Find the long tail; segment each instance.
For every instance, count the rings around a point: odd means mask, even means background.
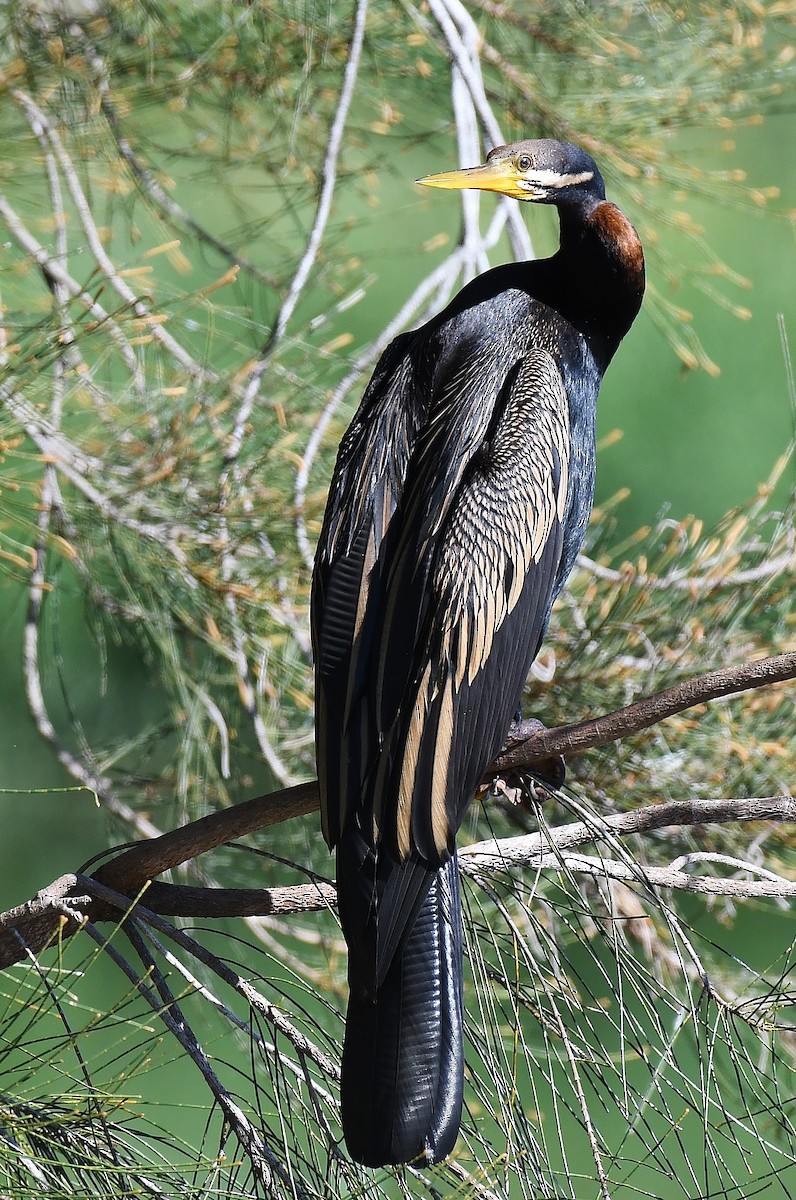
[[[342,1065],[341,1100],[345,1140],[352,1158],[368,1166],[414,1162],[424,1165],[440,1161],[452,1151],[460,1126],[463,1085],[462,950],[460,895],[455,855],[434,877],[411,932],[395,956],[373,1001],[351,994],[348,1010]]]

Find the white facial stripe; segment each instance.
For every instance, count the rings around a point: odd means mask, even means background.
[[[529,172],[518,180],[519,186],[529,190],[538,187],[549,189],[555,189],[578,185],[590,181],[593,177],[593,172],[587,171],[577,174],[568,174],[562,175],[552,170],[544,169]]]

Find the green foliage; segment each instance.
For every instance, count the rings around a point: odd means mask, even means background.
[[[24,663],[26,694],[42,739],[133,836],[313,772],[310,654],[306,624],[311,557],[336,444],[382,345],[402,325],[419,320],[483,263],[484,245],[471,232],[454,248],[416,204],[394,228],[375,211],[395,184],[453,159],[449,141],[451,61],[475,67],[456,38],[455,5],[373,5],[339,152],[330,147],[354,39],[353,6],[124,1],[66,18],[19,0],[3,9],[0,204],[3,227],[0,443],[0,560],[7,569],[2,603],[28,607],[25,642],[4,649]],[[292,1025],[280,1028],[184,944],[178,1001],[229,1090],[212,1090],[200,1055],[156,1038],[178,968],[153,941],[101,1011],[91,995],[101,953],[71,946],[65,960],[5,977],[0,1187],[4,1195],[159,1195],[509,1195],[541,1197],[751,1195],[794,1164],[787,1099],[794,1089],[788,979],[794,954],[774,907],[764,911],[778,946],[742,965],[729,900],[697,909],[647,885],[638,863],[660,867],[705,845],[691,827],[599,851],[641,872],[628,883],[571,867],[470,880],[468,1106],[460,1154],[430,1175],[370,1176],[339,1155],[333,1072],[341,1030],[342,951],[332,916],[300,915],[253,924],[257,950],[223,934],[218,948]],[[732,132],[777,109],[793,81],[792,4],[554,3],[511,7],[475,0],[484,96],[469,114],[473,128],[499,113],[504,137],[553,135],[586,144],[603,166],[610,192],[639,225],[653,270],[648,308],[685,365],[715,369],[672,289],[687,280],[742,316],[733,269],[716,257],[688,207],[694,197],[758,208],[771,197],[748,188],[734,166],[720,173],[677,160],[672,133],[694,123]],[[695,521],[661,525],[617,546],[609,512],[596,513],[593,546],[556,614],[545,653],[557,662],[554,686],[531,683],[528,705],[550,725],[611,708],[701,671],[792,647],[793,510],[771,511],[766,486],[753,504],[707,535]],[[793,697],[782,687],[709,706],[571,765],[567,791],[542,811],[551,826],[590,809],[605,813],[668,798],[780,794],[791,785],[794,761]],[[793,871],[792,833],[729,825],[710,834],[710,849],[786,874]],[[229,849],[193,868],[203,882],[253,886],[297,881],[293,868]],[[191,1080],[173,1100],[215,1104],[209,1123],[180,1134],[150,1078],[157,1055]],[[314,823],[274,835],[279,854],[329,872]],[[475,812],[466,837],[511,833],[528,815],[495,803]],[[400,257],[399,289],[384,300],[377,275]],[[237,1126],[228,1093],[247,1115]]]
[[[597,529],[593,550],[597,563],[575,579],[548,640],[549,651],[557,656],[563,686],[551,690],[537,685],[531,691],[550,724],[566,723],[573,706],[585,713],[614,710],[674,683],[731,664],[763,657],[777,647],[787,650],[793,643],[793,606],[787,566],[792,557],[793,505],[783,512],[769,512],[764,499],[728,515],[717,529],[706,534],[700,521],[662,521],[654,531],[640,530],[630,545],[611,546],[608,522]],[[590,792],[603,811],[634,804],[681,798],[685,794],[696,799],[732,795],[787,794],[792,776],[794,744],[789,732],[793,702],[792,689],[787,685],[693,708],[599,754],[599,780]],[[596,762],[590,757],[573,767],[594,776]],[[774,478],[760,491],[768,496]]]

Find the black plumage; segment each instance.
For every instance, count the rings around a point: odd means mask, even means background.
[[[559,207],[561,247],[551,259],[501,266],[475,279],[431,322],[396,339],[384,353],[340,447],[316,558],[312,600],[318,769],[325,839],[337,852],[338,905],[349,952],[350,997],[342,1068],[342,1119],[349,1152],[364,1164],[440,1161],[453,1149],[459,1128],[463,1088],[462,955],[455,835],[485,770],[500,749],[557,596],[581,546],[593,499],[595,408],[602,376],[641,303],[645,278],[640,242],[628,220],[608,201],[594,160],[578,147],[545,139],[496,148],[483,167],[428,177],[420,182],[439,187],[476,187]]]

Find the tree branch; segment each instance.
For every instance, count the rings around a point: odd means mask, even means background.
[[[461,849],[459,855],[463,872],[472,876],[512,866],[540,869],[560,865],[567,860],[567,852],[577,846],[608,839],[624,838],[665,828],[672,829],[701,825],[769,821],[796,822],[796,799],[790,796],[776,797],[681,801],[658,804],[606,817],[591,816],[588,821],[580,821],[527,835],[486,841]],[[796,883],[768,878],[760,883],[748,884],[749,890],[734,895],[796,894]],[[688,886],[688,890],[721,891],[714,887],[694,888],[695,878],[681,870],[686,860],[678,860],[666,871],[672,876],[676,874],[689,883],[667,882],[663,886],[674,887]],[[639,867],[634,875],[626,863],[621,863],[623,879],[652,879],[653,868]],[[756,890],[776,882],[779,891]],[[714,878],[707,881],[724,885],[735,881]],[[743,864],[743,870],[753,870],[751,864]]]
[[[740,665],[688,680],[612,713],[580,723],[537,732],[525,740],[512,739],[512,746],[501,754],[486,777],[490,780],[505,771],[535,767],[558,754],[572,754],[616,741],[690,707],[729,694],[796,677],[796,652]],[[229,841],[282,821],[314,811],[318,806],[317,780],[255,798],[216,812],[170,832],[153,841],[137,844],[96,871],[96,878],[126,895],[136,894],[144,882]],[[525,721],[519,729],[527,728],[530,723]]]
[[[511,737],[512,747],[500,754],[489,775],[532,765],[540,760],[558,755],[568,755],[611,743],[655,724],[686,709],[728,695],[796,678],[796,651],[725,668],[684,681],[607,715],[550,730],[540,730],[535,722],[525,722],[514,730]],[[527,736],[522,735],[525,728],[539,730]]]
[[[596,816],[525,836],[486,841],[459,849],[461,871],[473,878],[514,866],[536,870],[565,869],[645,884],[734,897],[796,896],[796,882],[772,876],[750,880],[692,875],[683,869],[689,862],[678,858],[667,869],[570,854],[575,847],[637,835],[659,829],[742,822],[796,822],[796,799],[790,796],[670,802],[601,818]],[[67,874],[25,904],[0,915],[0,969],[24,957],[23,944],[36,954],[59,937],[68,938],[87,920],[119,920],[119,904],[105,901],[117,863],[130,868],[136,846],[105,865],[92,877]],[[148,913],[200,917],[269,915],[326,910],[336,905],[335,888],[320,880],[298,886],[267,889],[207,889],[145,882],[139,888],[111,888],[117,897],[135,897],[144,892]],[[303,801],[308,812],[314,805],[313,785],[301,785],[285,793],[248,802],[261,805],[266,825],[297,814],[294,810]],[[761,875],[753,864],[736,862],[735,869]],[[182,829],[156,839],[157,843],[173,842]],[[223,814],[216,813],[202,820],[210,823]]]
[[[95,871],[93,879],[123,896],[134,897],[147,887],[147,902],[153,911],[182,916],[247,916],[323,909],[335,903],[334,888],[320,881],[293,888],[253,890],[187,888],[151,882],[159,875],[235,839],[318,809],[317,781],[311,781],[242,802],[122,851]],[[796,675],[796,652],[751,662],[688,680],[610,714],[573,725],[537,732],[506,749],[493,766],[488,779],[507,771],[536,766],[559,754],[571,754],[615,741],[685,709],[722,696],[791,679]],[[560,866],[562,852],[605,836],[623,837],[663,827],[734,821],[796,821],[796,800],[783,796],[765,799],[674,802],[586,822],[576,822],[551,831],[461,849],[462,869],[471,874],[512,865],[541,867]],[[63,936],[71,936],[80,920],[65,921],[87,899],[75,877],[66,876],[29,902],[0,916],[0,968],[20,959],[20,943],[13,931],[19,929],[26,943],[37,953],[63,929]],[[735,881],[710,877],[702,887],[676,863],[659,876],[640,870],[638,877],[658,885],[732,895],[791,895],[789,882],[782,880]],[[571,869],[594,870],[584,860],[571,860]],[[626,864],[614,864],[624,880]]]
[[[315,811],[318,807],[317,781],[300,784],[217,811],[148,842],[137,843],[98,869],[93,875],[97,880],[125,895],[135,895],[147,881],[227,842],[289,819]]]

